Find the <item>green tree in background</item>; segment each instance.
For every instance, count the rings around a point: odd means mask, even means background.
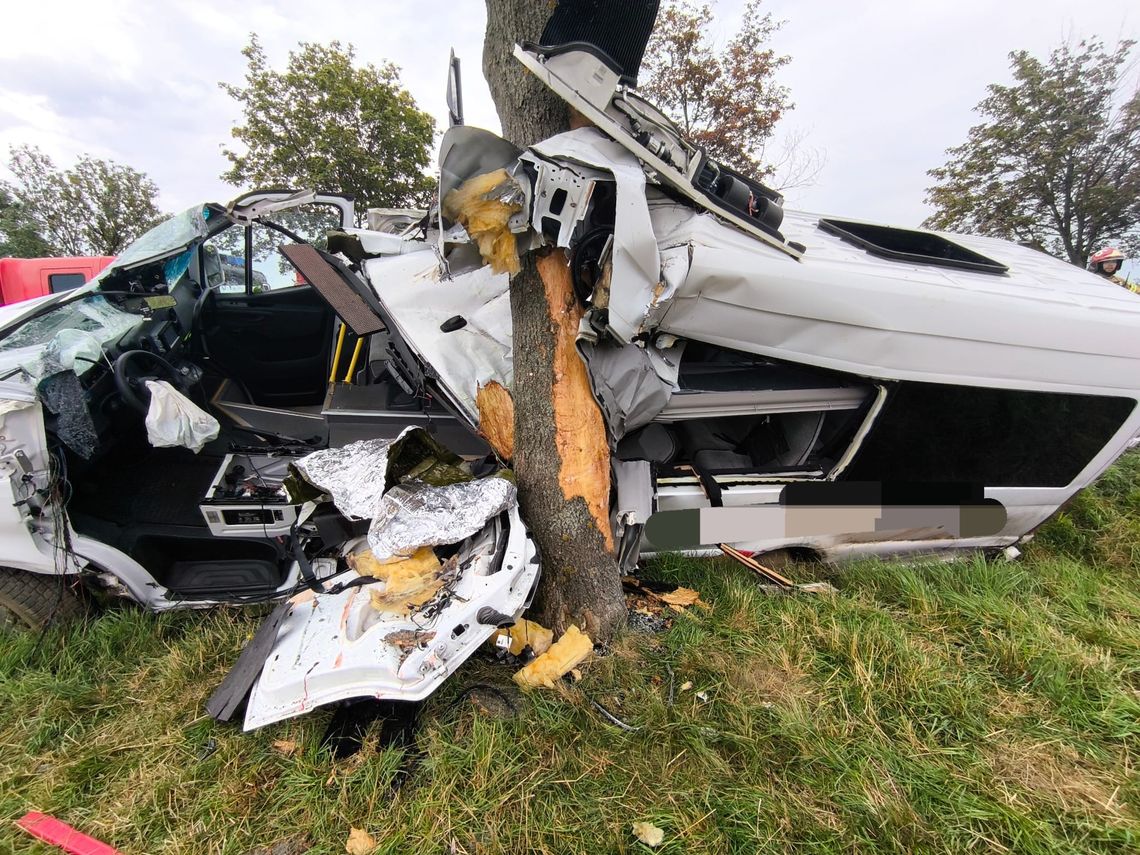
[[[1091,253],[1108,242],[1128,251],[1140,249],[1140,88],[1126,86],[1128,56],[1134,43],[1126,40],[1110,52],[1096,39],[1056,48],[1045,63],[1021,50],[1010,54],[1014,83],[988,86],[989,95],[974,108],[984,120],[970,130],[967,142],[948,150],[948,163],[928,173],[938,182],[927,190],[926,201],[937,210],[923,225],[930,228],[969,232],[1031,243],[1082,267]]]
[[[774,171],[771,155],[766,157],[765,146],[782,114],[792,108],[788,89],[774,81],[774,74],[790,61],[790,57],[777,54],[769,42],[782,23],[761,12],[761,0],[748,1],[739,27],[722,48],[717,45],[711,34],[715,32],[713,8],[707,3],[698,6],[688,0],[672,0],[662,5],[645,55],[639,91],[676,121],[682,131],[712,157],[747,174],[762,177]]]
[[[57,168],[51,158],[36,147],[22,146],[10,149],[9,168],[16,178],[14,183],[2,187],[17,208],[27,235],[37,235],[42,243],[27,246],[40,254],[63,256],[115,255],[158,221],[162,215],[156,203],[158,188],[145,173],[117,163],[84,155],[68,171]]]
[[[17,201],[6,187],[0,185],[0,257],[12,257],[29,258],[40,257],[50,254],[50,246],[39,234],[35,224],[28,215],[23,205]]]
[[[243,51],[248,63],[244,86],[221,82],[220,87],[240,104],[244,122],[232,130],[243,151],[223,150],[232,165],[221,177],[232,184],[253,187],[287,187],[345,193],[356,197],[359,222],[363,222],[368,207],[406,207],[419,205],[435,183],[425,174],[434,137],[434,119],[417,107],[413,98],[400,84],[398,69],[393,64],[354,66],[354,48],[335,41],[328,44],[302,43],[290,53],[285,71],[272,70],[257,37],[253,35]]]

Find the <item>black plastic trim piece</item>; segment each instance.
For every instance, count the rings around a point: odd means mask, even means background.
[[[818,220],[818,228],[865,250],[872,255],[903,262],[932,265],[997,275],[1008,273],[1008,267],[932,232],[826,218]]]

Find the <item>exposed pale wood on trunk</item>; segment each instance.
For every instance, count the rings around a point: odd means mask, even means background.
[[[547,306],[553,328],[554,345],[552,398],[555,422],[555,439],[560,461],[559,482],[565,499],[583,498],[611,553],[613,542],[608,511],[610,488],[610,457],[604,420],[593,396],[585,366],[575,347],[575,340],[583,311],[575,295],[565,253],[560,250],[539,257],[537,267],[544,286]]]
[[[509,391],[495,380],[479,387],[476,397],[476,403],[479,415],[480,432],[501,460],[510,461],[514,458],[514,427],[515,414],[513,400]]]

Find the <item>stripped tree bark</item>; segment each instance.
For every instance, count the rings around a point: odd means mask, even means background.
[[[581,309],[574,295],[564,252],[547,250],[523,256],[521,271],[512,279],[510,291],[513,328],[514,465],[518,480],[521,509],[538,545],[544,571],[535,609],[538,619],[560,634],[575,623],[596,642],[605,642],[625,623],[626,611],[608,516],[610,485],[609,451],[603,418],[591,392],[586,371],[574,345]],[[488,17],[482,64],[507,140],[522,148],[570,128],[569,107],[539,82],[511,55],[516,42],[537,41],[555,3],[545,0],[486,0]]]

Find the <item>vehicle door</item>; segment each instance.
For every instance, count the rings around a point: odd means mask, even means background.
[[[204,242],[199,249],[199,269],[208,286],[195,324],[201,353],[214,368],[243,387],[251,402],[260,406],[284,408],[320,405],[325,393],[334,332],[333,313],[326,303],[277,251],[281,244],[305,242],[324,249],[328,230],[353,226],[353,205],[345,197],[309,194],[302,196],[279,193],[244,197],[229,206],[235,225]]]

